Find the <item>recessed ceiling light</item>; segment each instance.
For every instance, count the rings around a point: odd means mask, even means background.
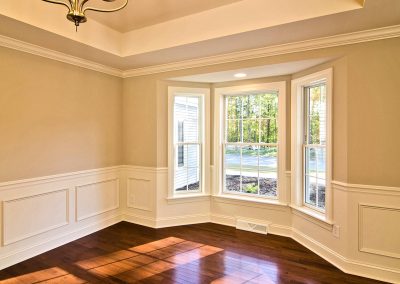
[[[247,74],[243,73],[237,73],[233,75],[235,76],[234,77],[238,78],[242,78],[247,77]]]

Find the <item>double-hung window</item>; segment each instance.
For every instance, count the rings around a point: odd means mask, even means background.
[[[331,128],[332,120],[331,116],[332,96],[332,69],[329,69],[297,79],[292,82],[292,195],[292,206],[300,210],[302,210],[327,221],[331,220],[332,209],[330,184],[331,180]]]
[[[250,85],[238,87],[216,89],[216,116],[221,118],[217,127],[216,140],[218,144],[214,149],[219,150],[216,154],[217,166],[221,172],[220,194],[246,198],[258,197],[276,199],[281,195],[283,199],[285,194],[279,194],[279,188],[284,188],[282,181],[285,169],[284,162],[285,152],[284,148],[285,132],[285,109],[284,105],[285,97],[284,83],[268,83],[270,84]]]
[[[201,194],[206,192],[206,174],[205,170],[209,161],[207,156],[208,148],[206,144],[206,138],[208,129],[206,121],[206,108],[208,100],[207,95],[210,90],[204,89],[179,88],[169,87],[169,150],[170,186],[169,197],[180,195],[189,194]]]

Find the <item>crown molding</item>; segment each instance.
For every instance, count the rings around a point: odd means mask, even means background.
[[[135,77],[153,74],[180,70],[240,61],[280,55],[319,49],[353,44],[371,41],[400,37],[400,25],[380,28],[320,38],[309,40],[248,50],[201,58],[139,68],[124,71],[122,70],[103,65],[99,63],[70,55],[35,45],[8,37],[0,35],[0,46],[9,48],[62,62],[114,76],[124,78]]]
[[[399,25],[380,28],[332,36],[297,42],[254,49],[201,58],[198,59],[188,60],[166,64],[152,66],[123,71],[123,78],[135,77],[140,76],[179,70],[213,65],[240,61],[280,55],[325,48],[354,44],[364,42],[386,39],[400,36],[400,25]]]
[[[110,75],[118,77],[122,77],[122,70],[103,65],[102,64],[77,57],[35,45],[15,39],[8,37],[0,35],[0,46],[28,53],[39,56],[58,61],[91,70],[96,71]]]

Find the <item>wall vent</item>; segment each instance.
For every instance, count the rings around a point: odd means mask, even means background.
[[[237,229],[254,232],[263,234],[267,234],[267,225],[263,224],[260,224],[249,221],[238,219],[236,221],[236,229]]]

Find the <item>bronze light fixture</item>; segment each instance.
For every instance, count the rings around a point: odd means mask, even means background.
[[[86,8],[86,4],[92,0],[41,0],[50,3],[62,5],[68,8],[67,19],[75,23],[76,31],[80,23],[85,23],[87,20],[85,13],[90,10],[100,12],[114,12],[122,9],[127,6],[129,0],[125,0],[124,4],[118,7],[111,9],[102,9],[88,6]],[[116,0],[101,0],[107,2],[113,2]]]

